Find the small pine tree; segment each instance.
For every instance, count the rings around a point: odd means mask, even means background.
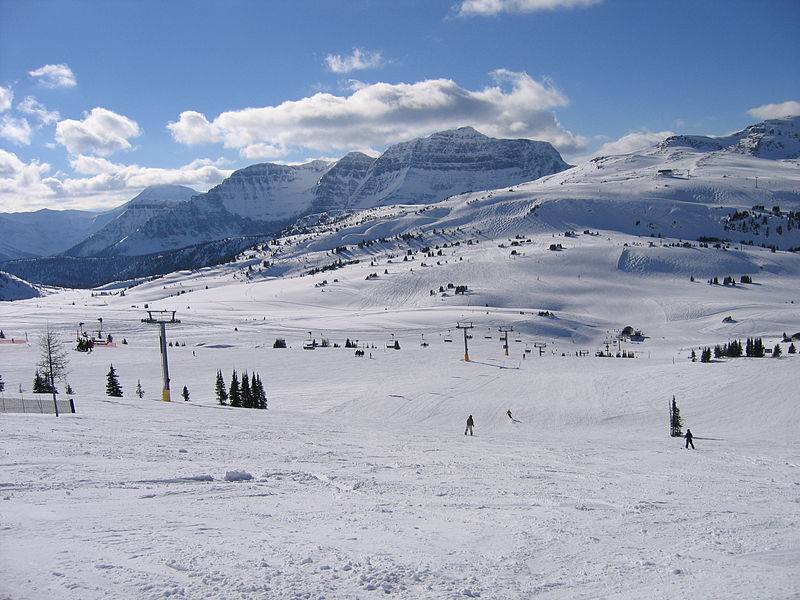
[[[226,390],[222,372],[218,371],[216,379],[215,388],[216,397],[219,404],[224,406],[227,405],[228,394]]]
[[[118,379],[116,371],[111,363],[107,374],[106,395],[113,397],[123,397],[123,391]]]
[[[701,353],[701,362],[703,363],[707,363],[711,362],[711,351],[710,347],[705,347]]]
[[[0,375],[0,392],[3,392],[5,387],[5,384],[2,378],[2,375]]]
[[[779,344],[776,344],[774,348],[773,347],[772,355],[773,359],[781,356],[782,352],[781,348]]]
[[[229,393],[229,402],[230,406],[235,407],[241,407],[242,405],[241,391],[240,390],[238,377],[236,371],[234,370],[231,377],[231,381]]]
[[[137,384],[135,392],[136,396],[141,399],[144,397],[145,393],[141,385],[141,381],[137,379]]]
[[[73,395],[75,394],[74,390],[69,383],[66,384],[65,393],[68,395]]]
[[[243,408],[253,408],[253,399],[249,376],[245,370],[242,375],[241,384],[241,404]]]
[[[670,408],[670,435],[673,437],[678,437],[682,436],[682,421],[679,410],[677,406],[675,396],[673,396]]]
[[[185,401],[189,401],[190,397],[190,394],[188,389],[187,386],[183,386],[182,394],[181,394],[184,400]]]
[[[696,352],[693,348],[691,352],[690,358],[692,362],[696,362],[697,358]]]
[[[43,385],[44,387],[44,382],[39,370],[35,371],[35,377],[33,382],[32,389],[33,393],[44,393]]]
[[[267,400],[264,388],[260,376],[254,373],[251,384],[254,397],[254,408],[261,409],[267,409]]]
[[[788,353],[791,354],[795,354],[797,351],[795,346],[794,343],[791,343],[788,349]],[[2,391],[2,387],[0,387],[0,391]]]

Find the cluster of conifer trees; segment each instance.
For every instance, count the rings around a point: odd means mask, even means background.
[[[37,370],[34,378],[32,391],[35,393],[53,393],[54,390],[48,378],[42,375],[39,370]]]
[[[761,358],[766,356],[768,352],[761,338],[756,337],[747,339],[743,346],[741,340],[735,340],[723,345],[716,345],[713,349],[713,358],[736,358],[744,356]],[[712,350],[709,346],[701,351],[700,362],[711,362]],[[782,353],[780,346],[777,344],[770,353],[772,357],[779,357]]]
[[[261,409],[266,409],[268,401],[260,376],[254,372],[250,376],[246,371],[242,373],[241,382],[235,369],[231,376],[230,386],[227,390],[222,373],[218,371],[216,379],[215,392],[217,400],[220,405],[228,405],[232,407],[237,407]]]

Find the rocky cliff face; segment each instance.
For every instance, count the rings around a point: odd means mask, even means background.
[[[494,139],[484,135],[469,126],[457,129],[436,133],[428,137],[394,145],[388,149],[372,164],[363,181],[348,203],[348,207],[357,208],[400,203],[415,204],[437,202],[449,196],[467,191],[493,189],[517,184],[564,170],[569,167],[550,143],[527,140]]]

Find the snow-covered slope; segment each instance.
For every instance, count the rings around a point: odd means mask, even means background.
[[[520,600],[734,598],[794,599],[800,592],[797,574],[798,356],[782,338],[800,331],[800,261],[796,254],[753,246],[718,248],[603,230],[565,234],[530,212],[531,199],[506,190],[452,198],[439,204],[374,208],[246,251],[233,263],[95,290],[62,290],[43,298],[0,304],[0,326],[8,337],[33,340],[49,325],[71,345],[77,323],[101,323],[119,344],[69,356],[77,415],[3,414],[0,423],[3,540],[1,596],[93,600],[108,598],[355,598]],[[266,412],[220,406],[214,396],[217,372],[230,384],[232,371],[260,374],[270,401]],[[0,363],[7,399],[29,384],[40,354],[33,344],[0,344]],[[690,351],[756,336],[783,356],[691,362]],[[162,402],[158,328],[141,322],[146,309],[176,310],[181,323],[168,326],[172,403]],[[697,450],[668,435],[668,407],[674,396]],[[105,396],[106,375],[113,363],[125,397]],[[706,276],[736,275],[736,285],[707,285]],[[463,435],[468,414],[476,420],[475,436]],[[304,350],[304,341],[312,338],[330,347]],[[467,361],[461,327],[471,324]],[[626,325],[641,330],[641,336],[618,337]],[[285,338],[289,348],[272,348],[275,338]],[[342,345],[355,339],[364,355]],[[504,351],[500,328],[508,332],[508,354]],[[754,282],[738,283],[746,271]]]
[[[41,296],[40,291],[34,286],[25,281],[5,272],[0,271],[0,301],[12,301],[33,298]]]
[[[137,230],[142,227],[152,218],[165,213],[173,206],[181,202],[187,201],[198,192],[185,186],[173,185],[154,185],[147,188],[134,198],[114,211],[115,217],[102,228],[63,253],[69,256],[102,256],[107,249],[125,239]]]

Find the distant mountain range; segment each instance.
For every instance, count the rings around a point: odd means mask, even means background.
[[[391,146],[377,159],[354,151],[336,162],[314,161],[301,165],[257,164],[237,171],[203,195],[181,186],[155,186],[114,211],[89,217],[89,213],[45,211],[0,216],[0,252],[30,258],[45,248],[56,257],[19,259],[0,264],[0,268],[29,281],[57,285],[91,286],[117,279],[139,277],[222,262],[248,247],[290,230],[336,219],[345,214],[397,204],[430,205],[460,194],[519,187],[513,202],[536,205],[536,217],[551,228],[594,227],[640,235],[661,235],[694,239],[701,237],[735,239],[745,233],[749,242],[783,248],[798,247],[798,159],[800,155],[800,117],[769,120],[724,137],[676,135],[640,152],[622,156],[600,157],[572,169],[547,142],[493,139],[466,127]],[[12,237],[32,236],[35,229],[52,232],[46,244],[15,243]],[[763,205],[770,214],[741,216],[735,210]],[[56,250],[59,226],[70,230]],[[779,203],[785,209],[777,214],[772,209]],[[472,217],[478,224],[485,212]],[[14,236],[4,235],[16,227]]]

